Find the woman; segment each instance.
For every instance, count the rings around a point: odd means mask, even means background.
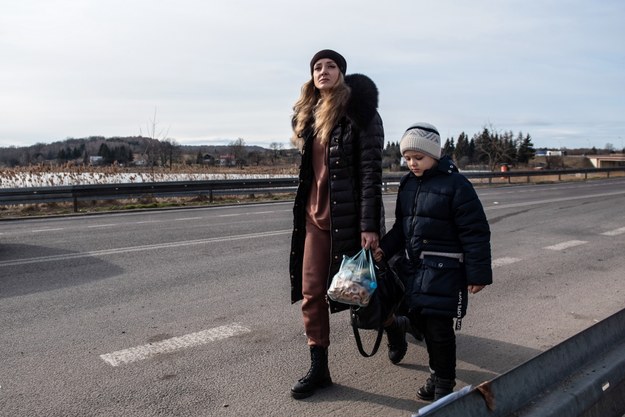
[[[366,76],[359,74],[346,75],[346,60],[338,53],[331,50],[323,50],[314,55],[310,63],[311,79],[302,86],[300,99],[294,105],[292,142],[302,153],[299,177],[300,182],[294,204],[294,226],[290,259],[291,299],[293,303],[302,300],[302,313],[311,359],[311,366],[307,374],[295,384],[291,391],[294,398],[305,398],[313,394],[315,390],[332,384],[328,366],[329,326],[329,312],[337,312],[349,307],[327,299],[326,295],[330,280],[338,270],[344,254],[352,257],[361,247],[377,249],[383,223],[381,189],[382,172],[383,124],[377,111],[378,93],[375,84]],[[406,334],[400,332],[404,344]]]

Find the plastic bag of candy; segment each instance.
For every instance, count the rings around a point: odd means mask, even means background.
[[[368,305],[373,293],[377,287],[374,265],[370,250],[363,249],[354,256],[350,257],[344,255],[340,268],[333,278],[327,293],[328,297],[332,300],[338,302],[351,305],[355,305],[363,307]]]

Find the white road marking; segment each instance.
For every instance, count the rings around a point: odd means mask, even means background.
[[[250,329],[237,323],[229,325],[222,326],[165,340],[101,355],[100,358],[109,364],[114,367],[146,359],[162,353],[168,353],[187,348],[206,344],[215,341],[228,338],[236,335],[250,332]]]
[[[558,250],[563,250],[569,248],[581,245],[588,243],[587,241],[573,240],[569,241],[565,241],[555,245],[544,247],[544,249],[555,250],[560,251]]]
[[[54,261],[61,261],[65,260],[110,255],[152,250],[213,243],[246,239],[263,238],[271,236],[284,235],[292,233],[291,229],[286,230],[281,230],[270,232],[245,234],[215,238],[202,239],[176,242],[128,247],[117,248],[78,253],[71,253],[13,260],[0,261],[0,267],[7,266],[13,266]]]
[[[559,202],[579,200],[582,199],[595,199],[605,197],[625,194],[625,191],[616,191],[614,192],[608,192],[599,194],[585,195],[578,196],[557,198],[541,200],[524,202],[506,204],[502,204],[491,206],[485,206],[484,209],[487,210],[497,210],[501,209],[521,207],[544,204]]]
[[[196,220],[203,219],[203,217],[188,217],[184,218],[178,218],[174,219],[175,221],[179,221]]]
[[[57,231],[64,230],[64,228],[45,228],[43,229],[37,229],[31,230],[31,233],[46,232],[53,231]]]
[[[520,261],[522,260],[518,258],[508,257],[501,257],[503,258],[498,258],[493,260],[492,263],[492,267],[497,267],[512,264]]]
[[[619,235],[625,233],[625,227],[620,228],[602,233],[600,234],[607,236],[614,236]]]

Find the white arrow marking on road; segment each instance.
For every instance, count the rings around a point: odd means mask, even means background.
[[[113,367],[146,359],[162,353],[168,353],[186,348],[202,345],[215,341],[228,338],[236,335],[250,332],[251,330],[239,324],[235,323],[233,324],[219,327],[168,339],[158,342],[122,350],[99,356]]]

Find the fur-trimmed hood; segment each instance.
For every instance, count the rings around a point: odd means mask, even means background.
[[[347,117],[351,119],[360,129],[366,128],[376,114],[378,106],[378,89],[374,82],[368,77],[362,74],[355,73],[345,76],[345,81],[352,91],[347,105],[346,112]]]

